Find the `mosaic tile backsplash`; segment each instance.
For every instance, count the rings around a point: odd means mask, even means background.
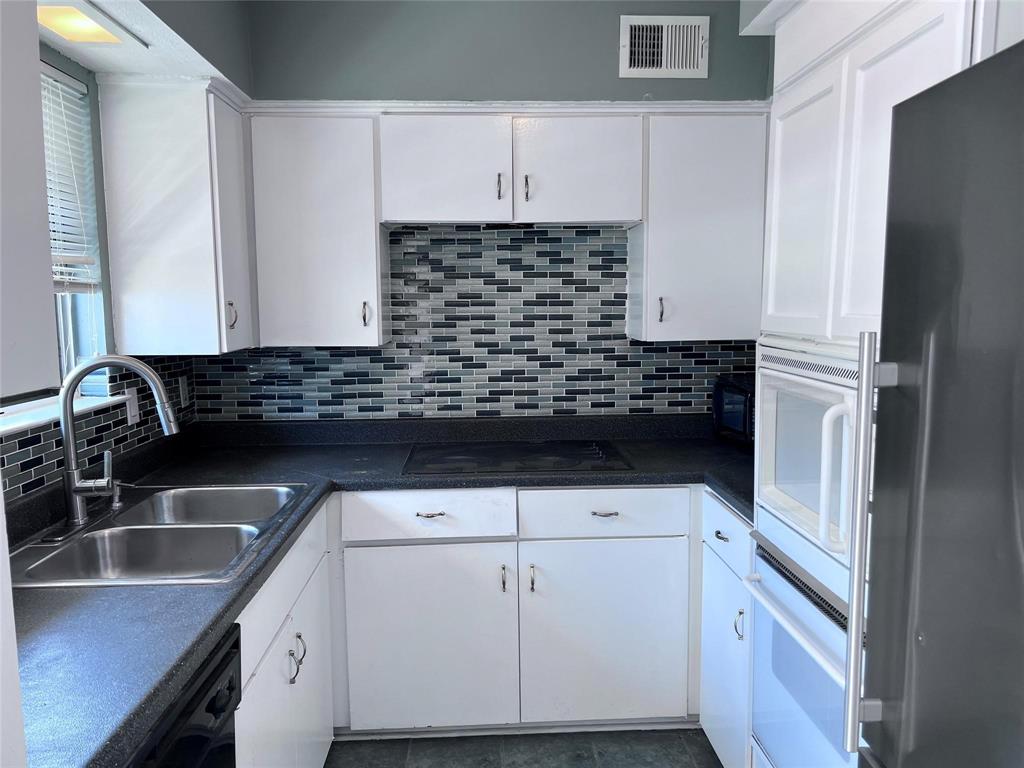
[[[718,373],[754,370],[754,341],[706,340],[670,344],[638,342],[625,337],[627,232],[621,227],[430,225],[392,229],[389,240],[392,341],[380,349],[328,348],[265,348],[194,360],[198,420],[326,419],[678,413],[708,413],[713,379]]]
[[[162,435],[154,400],[147,385],[133,374],[118,370],[108,380],[111,394],[121,393],[126,387],[136,387],[139,396],[140,420],[135,424],[128,426],[125,404],[116,404],[79,416],[76,420],[80,459],[84,467],[94,467],[101,463],[104,451],[111,450],[115,456],[145,444]],[[63,470],[63,442],[57,421],[0,437],[0,475],[5,502],[9,505],[23,495],[61,479]],[[159,373],[167,388],[181,425],[194,420],[195,402],[191,386],[192,358],[162,357],[145,359]],[[181,406],[178,378],[184,375],[189,379],[189,406]]]

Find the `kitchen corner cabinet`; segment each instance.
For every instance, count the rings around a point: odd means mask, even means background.
[[[259,281],[260,337],[261,346],[378,346],[388,339],[388,316],[384,304],[382,277],[385,264],[377,213],[377,142],[375,118],[326,116],[258,115],[252,118],[253,179],[256,259]]]
[[[383,115],[381,119],[381,219],[390,222],[569,222],[638,221],[643,214],[643,118],[633,115],[535,117],[502,115]]]
[[[763,248],[767,119],[761,114],[654,116],[648,118],[647,217],[643,223],[629,230],[629,282],[627,335],[642,341],[756,338],[760,325],[761,275]]]
[[[519,722],[518,615],[515,542],[410,545],[346,548],[344,555],[345,598],[347,615],[351,725],[354,730],[509,724]]]
[[[750,569],[751,551],[750,527],[713,495],[705,491],[703,499],[703,517],[702,574],[700,722],[724,768],[745,768],[749,765],[751,665],[751,649],[749,637],[751,608],[749,595],[741,581]]]
[[[687,712],[688,539],[681,537],[521,542],[519,546],[520,644],[522,722],[527,723],[685,717]]]
[[[100,77],[99,96],[113,323],[116,351],[131,355],[212,355],[255,345],[257,324],[251,264],[246,120],[217,86],[207,81],[168,83]]]
[[[892,6],[883,20],[851,33],[840,55],[794,70],[774,96],[772,104],[762,330],[807,338],[855,339],[860,331],[878,329],[880,325],[892,107],[963,69],[969,63],[972,2],[950,2],[909,2]],[[786,48],[803,45],[806,35],[787,34],[786,28],[806,25],[809,14],[819,13],[816,4],[804,4],[779,24],[775,62],[803,59]]]

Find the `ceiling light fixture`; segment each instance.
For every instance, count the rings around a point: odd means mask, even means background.
[[[122,42],[119,38],[92,18],[75,6],[41,5],[37,7],[37,15],[38,23],[63,38],[71,42],[115,44]]]

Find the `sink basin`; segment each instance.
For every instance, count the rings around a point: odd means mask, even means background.
[[[166,525],[199,524],[254,523],[268,520],[284,507],[296,493],[295,489],[287,486],[212,486],[200,487],[176,488],[157,492],[114,518],[119,525]]]
[[[303,485],[267,485],[263,486],[202,486],[173,488],[131,487],[124,491],[131,506],[121,513],[99,515],[87,527],[58,542],[44,538],[28,544],[12,553],[10,561],[12,581],[15,587],[82,586],[138,584],[188,584],[221,582],[232,578],[265,542],[265,536]]]
[[[249,525],[113,527],[84,533],[24,570],[20,580],[21,584],[44,583],[49,585],[95,583],[146,583],[185,580],[189,582],[220,580],[260,533],[257,527]]]

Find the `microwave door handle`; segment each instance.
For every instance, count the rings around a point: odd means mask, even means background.
[[[833,454],[832,447],[836,422],[842,417],[850,413],[849,405],[845,401],[829,407],[823,416],[821,430],[821,440],[819,506],[819,539],[823,547],[831,551],[843,551],[843,545],[836,546],[833,542],[829,529],[831,500],[831,492],[833,469]]]
[[[785,609],[759,585],[760,575],[755,573],[749,575],[742,580],[744,586],[753,598],[829,676],[839,687],[845,690],[845,671],[829,652],[810,636],[792,619],[786,614]]]

